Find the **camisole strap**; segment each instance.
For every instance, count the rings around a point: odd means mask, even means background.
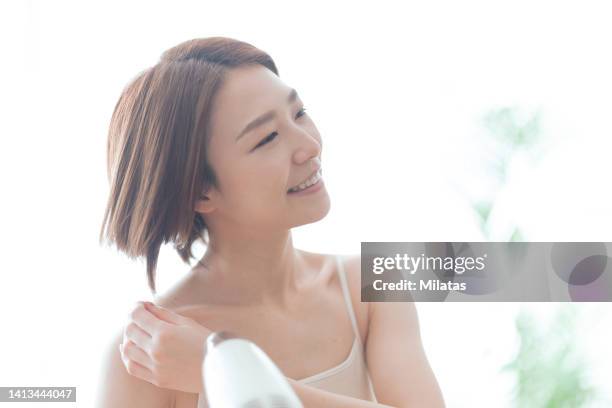
[[[344,298],[351,321],[352,327],[357,340],[361,342],[360,334],[358,328],[357,322],[353,308],[344,268],[340,255],[336,255],[337,268],[342,289]]]

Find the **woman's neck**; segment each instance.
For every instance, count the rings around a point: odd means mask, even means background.
[[[264,237],[221,240],[212,238],[206,252],[196,267],[192,268],[192,273],[204,279],[208,287],[230,290],[236,301],[243,305],[279,307],[285,309],[299,293],[301,284],[304,278],[305,261],[300,251],[293,247],[291,232],[287,230],[287,234],[270,237]]]

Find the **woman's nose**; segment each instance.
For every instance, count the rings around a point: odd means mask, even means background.
[[[294,158],[296,163],[301,163],[310,159],[321,155],[322,143],[320,136],[315,132],[310,132],[304,129],[299,129],[296,139],[296,149],[294,153]]]

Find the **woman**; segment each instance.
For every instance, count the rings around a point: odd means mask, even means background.
[[[330,209],[330,200],[321,177],[322,139],[297,92],[279,79],[277,67],[269,55],[247,43],[223,37],[190,40],[165,51],[157,64],[141,73],[124,89],[111,119],[108,146],[108,169],[111,188],[101,234],[131,257],[145,256],[149,286],[155,294],[155,268],[161,243],[172,242],[185,263],[192,259],[191,245],[200,238],[206,245],[206,252],[188,274],[155,302],[164,309],[137,308],[132,315],[135,322],[115,337],[109,349],[97,407],[207,407],[199,369],[203,351],[196,348],[210,331],[227,330],[252,340],[267,353],[287,377],[306,406],[348,407],[405,406],[443,406],[441,394],[421,346],[416,311],[411,303],[360,303],[360,258],[311,253],[293,248],[291,228],[323,219]]]

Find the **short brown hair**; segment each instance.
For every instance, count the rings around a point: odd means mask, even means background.
[[[212,103],[224,79],[226,70],[241,66],[259,64],[279,75],[275,63],[269,55],[248,43],[225,37],[208,37],[183,42],[165,51],[157,64],[142,71],[125,86],[113,111],[108,132],[107,157],[107,172],[110,185],[110,191],[100,234],[100,243],[105,239],[132,258],[145,257],[149,289],[155,294],[155,272],[161,244],[172,242],[182,260],[188,264],[193,255],[191,249],[193,242],[199,239],[208,244],[204,235],[206,227],[203,217],[195,212],[194,205],[201,194],[212,186],[219,188],[218,180],[206,157]]]

